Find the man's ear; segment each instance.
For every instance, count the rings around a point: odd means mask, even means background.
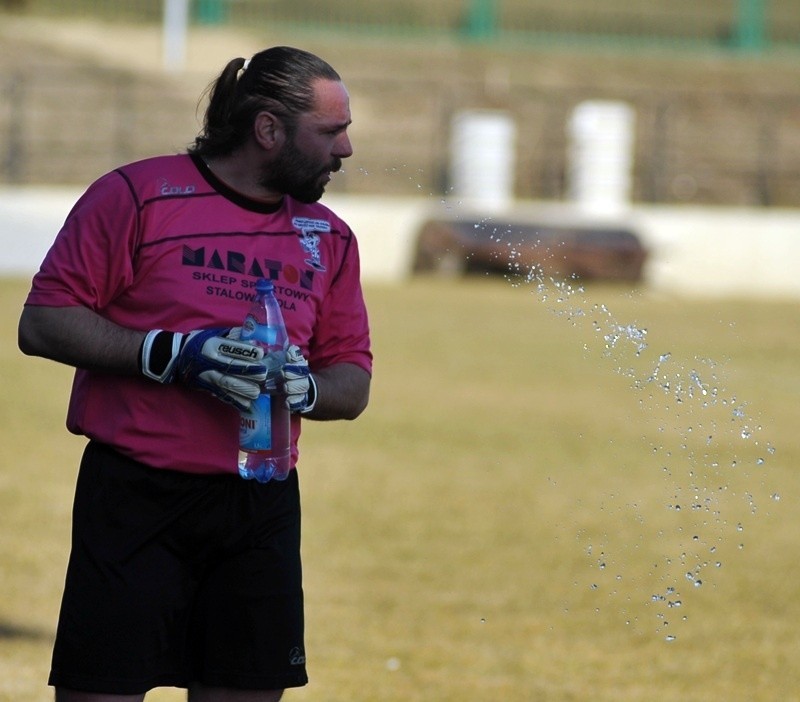
[[[259,145],[268,150],[270,150],[280,147],[285,139],[286,132],[282,121],[274,113],[267,111],[262,111],[256,115],[254,123],[254,136]]]

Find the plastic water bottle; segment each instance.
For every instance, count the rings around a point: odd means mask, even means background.
[[[278,392],[276,380],[285,362],[285,355],[288,344],[288,337],[278,302],[274,294],[273,283],[264,279],[259,279],[256,285],[257,296],[244,321],[242,328],[241,339],[251,341],[264,349],[264,361],[267,366],[267,379],[258,398],[252,402],[251,409],[240,412],[240,429],[238,467],[242,478],[266,482],[271,479],[284,480],[289,473],[291,460],[290,413],[285,404],[285,395]]]

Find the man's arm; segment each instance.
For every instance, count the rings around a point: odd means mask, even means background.
[[[79,368],[133,375],[139,373],[138,359],[145,332],[124,328],[83,307],[50,307],[29,305],[24,307],[18,327],[18,342],[20,350],[27,355],[39,356]]]
[[[124,328],[83,307],[49,307],[28,305],[24,308],[19,322],[18,341],[21,351],[27,355],[38,356],[83,369],[132,375],[140,374],[139,355],[146,332]],[[318,420],[355,419],[365,408],[369,398],[370,374],[355,364],[343,363],[334,365],[313,373],[317,388],[317,402],[313,410],[304,416]],[[264,379],[243,368],[241,372],[248,385]],[[219,396],[215,383],[204,383],[203,389],[210,390]],[[254,384],[252,389],[248,387],[247,395],[257,394],[257,388]],[[230,389],[225,383],[222,395],[228,396]],[[228,360],[225,370],[231,372]]]
[[[354,419],[360,415],[368,404],[371,378],[370,374],[359,366],[349,363],[340,363],[312,373],[317,389],[317,399],[313,410],[302,416],[306,418],[317,420],[325,420]]]

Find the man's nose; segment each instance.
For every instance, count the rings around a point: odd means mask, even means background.
[[[334,145],[333,155],[339,158],[344,159],[353,155],[353,148],[349,136],[346,132],[343,132],[337,139]]]

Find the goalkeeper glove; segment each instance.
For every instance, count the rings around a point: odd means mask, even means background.
[[[308,364],[297,345],[292,345],[287,348],[285,363],[282,370],[283,390],[286,395],[286,405],[290,411],[304,414],[309,412],[313,409],[316,402],[316,384],[309,370]]]
[[[207,391],[241,410],[249,409],[253,400],[259,395],[260,385],[266,381],[267,369],[263,362],[263,350],[257,346],[228,337],[233,330],[229,329],[195,330],[186,334],[156,330],[148,332],[141,347],[139,360],[142,374],[163,384],[178,381],[190,387]]]

